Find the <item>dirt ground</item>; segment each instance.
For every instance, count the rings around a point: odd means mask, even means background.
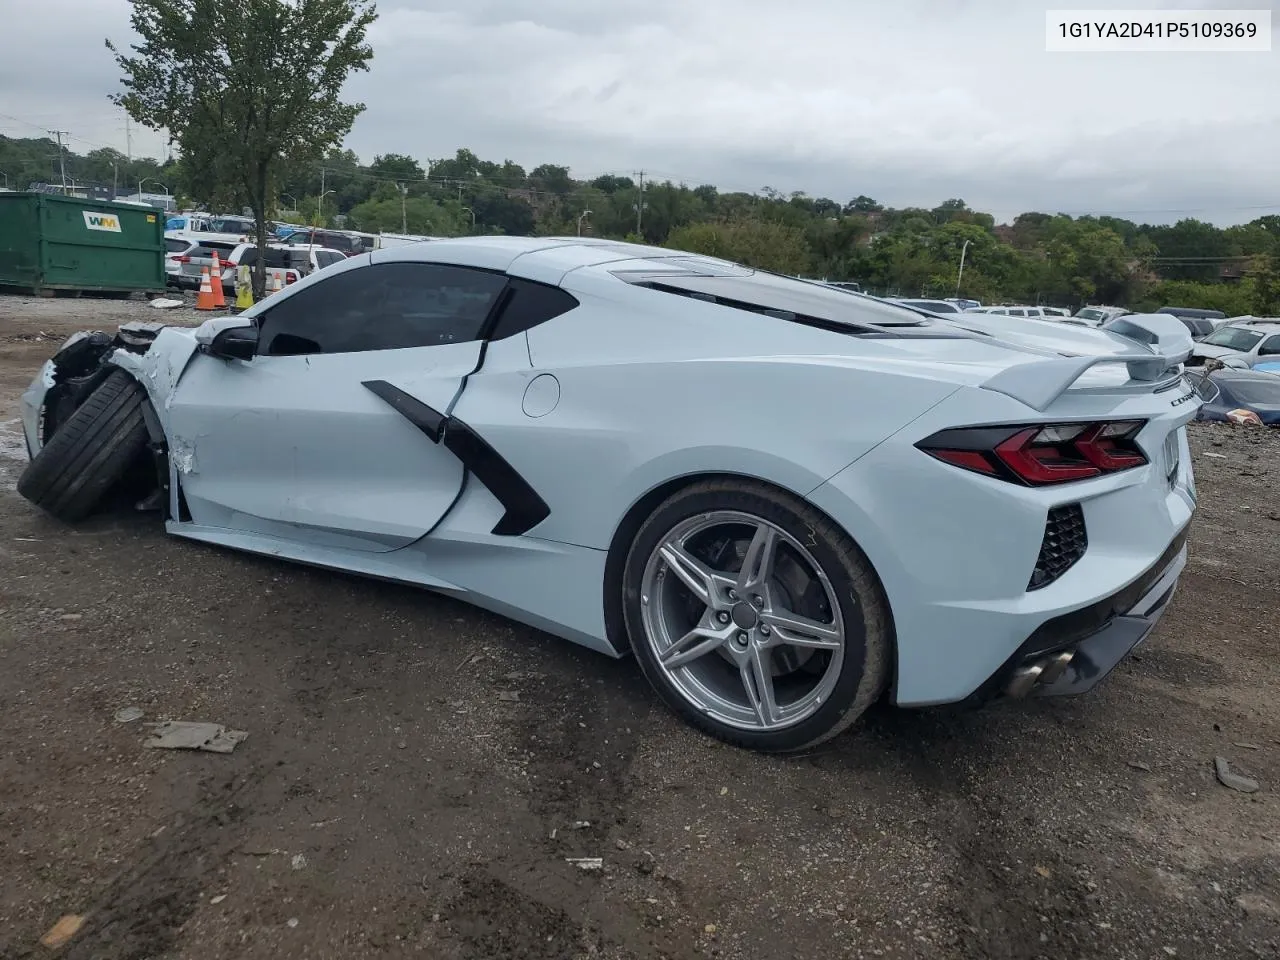
[[[660,708],[635,669],[433,594],[275,562],[165,537],[151,515],[110,516],[68,529],[31,508],[12,488],[26,458],[15,421],[18,393],[69,332],[135,318],[196,322],[195,312],[162,313],[138,302],[0,298],[0,958],[52,956],[37,940],[66,913],[86,916],[82,929],[58,955],[85,960],[426,957],[454,960],[621,958],[1276,958],[1280,947],[1280,436],[1239,428],[1192,427],[1200,500],[1187,571],[1172,607],[1153,637],[1096,692],[1079,700],[916,712],[877,708],[862,729],[800,759],[761,757],[707,741]],[[146,722],[168,719],[215,721],[250,732],[232,755],[145,750]],[[1213,775],[1216,756],[1261,785],[1252,795],[1226,789]],[[144,720],[119,724],[113,715],[126,706],[146,711]],[[603,870],[584,872],[569,857],[602,857]]]

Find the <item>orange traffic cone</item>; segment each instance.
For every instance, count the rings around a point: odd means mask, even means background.
[[[197,298],[195,308],[201,311],[210,311],[218,309],[211,284],[209,268],[205,267],[202,271],[202,277],[201,284]]]
[[[214,298],[214,308],[225,309],[227,305],[222,281],[223,267],[218,253],[215,249],[212,253],[211,286]]]

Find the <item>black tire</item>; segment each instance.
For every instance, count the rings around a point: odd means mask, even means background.
[[[59,519],[68,522],[79,521],[90,515],[108,493],[128,474],[131,467],[147,448],[147,433],[142,406],[148,401],[143,387],[128,373],[118,370],[112,372],[55,432],[31,461],[18,481],[17,489],[22,496]]]
[[[827,517],[804,500],[760,482],[727,478],[697,482],[675,493],[656,508],[639,529],[629,549],[622,578],[623,613],[632,649],[644,674],[664,702],[692,725],[725,742],[757,751],[779,753],[808,749],[841,733],[853,725],[884,692],[891,676],[894,644],[891,616],[883,588],[868,559],[851,538]],[[691,703],[664,674],[646,634],[641,605],[641,585],[647,560],[670,530],[688,518],[721,509],[746,512],[773,523],[801,541],[824,570],[836,594],[845,626],[845,651],[836,684],[826,702],[807,718],[785,729],[770,731],[742,729],[711,717]]]

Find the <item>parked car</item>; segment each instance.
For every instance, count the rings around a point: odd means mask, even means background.
[[[182,265],[184,261],[183,257],[188,257],[199,245],[199,241],[178,235],[173,235],[166,233],[165,241],[166,249],[165,261],[166,279],[166,285],[180,288],[184,286]]]
[[[1225,315],[1222,311],[1205,309],[1166,306],[1161,308],[1156,312],[1177,316],[1192,334],[1194,340],[1202,340],[1214,331],[1216,321],[1225,320]]]
[[[198,288],[205,269],[211,269],[214,250],[218,253],[224,295],[234,295],[238,266],[254,266],[258,259],[258,247],[251,242],[220,240],[201,240],[196,248],[181,258],[184,286],[190,289]],[[278,280],[285,286],[293,284],[312,271],[311,260],[306,250],[279,244],[269,244],[267,258],[267,274],[268,286]]]
[[[1203,403],[1196,415],[1199,420],[1275,426],[1280,428],[1280,377],[1273,373],[1224,368],[1210,373],[1189,371],[1186,376]]]
[[[229,259],[232,251],[244,241],[238,234],[215,234],[204,232],[173,231],[165,233],[167,246],[172,242],[174,248],[166,255],[167,271],[171,270],[167,262],[171,260],[178,269],[170,274],[170,285],[189,290],[199,289],[203,268],[212,266],[212,251],[217,250],[221,261]],[[186,249],[180,251],[176,249],[178,243],[186,244]]]
[[[1077,311],[1074,317],[1085,321],[1094,326],[1101,326],[1113,318],[1132,312],[1124,308],[1111,306],[1086,306]]]
[[[840,290],[856,293],[863,293],[862,289],[859,283],[850,281],[822,281],[828,286]]]
[[[965,312],[986,313],[1036,319],[1053,319],[1052,315],[1046,314],[1046,308],[1035,306],[1007,305],[1005,306],[987,306],[971,308]]]
[[[738,745],[772,752],[797,750],[840,733],[883,695],[900,705],[1074,694],[1094,688],[1147,634],[1165,610],[1183,568],[1196,495],[1185,429],[1199,403],[1178,389],[1191,339],[1174,319],[1145,315],[1115,333],[966,313],[963,324],[811,283],[670,249],[573,238],[470,237],[397,247],[321,270],[236,316],[211,318],[198,328],[140,325],[68,341],[22,394],[21,418],[33,459],[17,482],[20,494],[66,522],[83,519],[137,462],[165,478],[152,501],[173,535],[441,590],[613,656],[632,655],[663,701],[700,729]]]
[[[1043,315],[1048,318],[1068,318],[1072,317],[1071,311],[1066,308],[1046,306],[1039,308],[1043,311]]]
[[[888,301],[917,309],[937,314],[959,314],[965,312],[956,304],[945,300],[911,299],[896,298]]]
[[[1200,366],[1208,359],[1237,358],[1252,366],[1261,358],[1280,357],[1280,318],[1253,318],[1234,322],[1217,328],[1198,342],[1187,362],[1187,366]]]
[[[955,304],[962,310],[982,306],[981,301],[964,298],[945,298],[947,302]]]
[[[234,233],[249,236],[255,235],[257,230],[256,223],[253,219],[240,216],[206,215],[207,231],[217,233]],[[268,233],[273,232],[273,227],[268,223]]]
[[[349,257],[365,253],[374,248],[371,244],[367,244],[363,238],[347,232],[321,229],[303,229],[289,234],[283,239],[284,243],[291,245],[307,245],[339,250]]]

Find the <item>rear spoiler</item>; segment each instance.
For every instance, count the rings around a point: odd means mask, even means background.
[[[1177,317],[1165,314],[1132,314],[1116,318],[1104,330],[1134,342],[1135,350],[1119,354],[1073,357],[1058,357],[1017,365],[1003,371],[982,384],[984,389],[1005,394],[1036,410],[1043,411],[1067,391],[1088,371],[1097,365],[1125,363],[1129,380],[1116,386],[1081,388],[1079,392],[1134,393],[1150,392],[1155,384],[1170,380],[1181,374],[1180,365],[1191,356],[1194,342],[1188,330]]]

